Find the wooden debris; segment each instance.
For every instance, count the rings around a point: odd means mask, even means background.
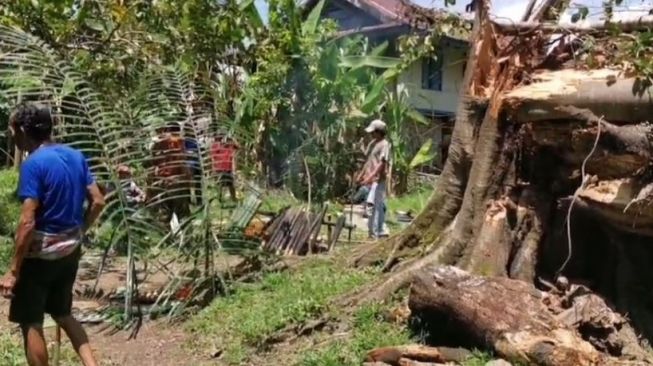
[[[495,350],[501,357],[530,364],[563,366],[568,365],[617,365],[624,361],[636,361],[639,365],[653,364],[651,357],[640,347],[636,338],[624,336],[622,331],[628,327],[623,318],[610,309],[605,302],[586,288],[572,285],[564,294],[541,292],[528,283],[503,277],[486,277],[474,275],[454,267],[447,266],[424,269],[417,274],[412,285],[409,300],[409,305],[413,314],[423,319],[445,316],[451,320],[451,326],[470,335],[471,341]],[[438,329],[442,330],[442,324],[437,324]]]
[[[398,363],[399,366],[439,366],[456,365],[454,364],[446,363],[426,362],[416,361],[411,359],[405,358],[401,358]]]
[[[262,248],[267,251],[282,255],[304,255],[317,252],[321,249],[317,244],[319,234],[323,225],[334,225],[333,223],[325,222],[325,218],[327,207],[325,206],[317,212],[309,212],[305,207],[297,207],[284,209],[268,226],[263,236],[264,240]],[[327,252],[332,249],[339,237],[339,233],[344,225],[344,216],[341,216],[343,222],[338,230],[328,240]]]
[[[401,345],[403,346],[386,347],[378,348],[369,352],[366,357],[366,362],[381,362],[392,365],[414,365],[410,362],[425,362],[428,364],[433,364],[451,362],[462,362],[471,356],[471,352],[461,348],[432,347],[421,345]]]

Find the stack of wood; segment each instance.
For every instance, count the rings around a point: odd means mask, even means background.
[[[317,212],[312,212],[308,209],[304,207],[293,207],[282,210],[266,229],[262,246],[264,250],[275,253],[279,255],[305,255],[309,253],[313,253],[326,248],[317,248],[318,238],[323,222],[326,213],[327,207],[325,206]],[[333,245],[329,245],[325,250],[330,250]]]

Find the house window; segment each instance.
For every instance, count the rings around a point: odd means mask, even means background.
[[[438,56],[423,59],[422,70],[422,89],[441,91],[442,89],[443,72],[442,71],[442,57]]]

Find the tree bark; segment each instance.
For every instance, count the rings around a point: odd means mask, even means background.
[[[569,113],[558,108],[562,106],[573,106],[579,109],[587,109],[608,121],[631,123],[638,123],[648,120],[653,112],[653,101],[649,96],[653,91],[653,87],[648,86],[638,79],[625,77],[619,71],[606,69],[586,71],[578,70],[541,71],[533,73],[531,83],[517,87],[505,94],[504,98],[505,108],[511,121],[519,123],[558,120],[569,120]]]
[[[404,251],[411,253],[415,248],[435,243],[443,230],[454,220],[459,210],[467,183],[470,168],[474,155],[476,132],[485,114],[486,99],[479,86],[483,83],[478,79],[486,77],[484,73],[474,71],[488,68],[491,61],[488,45],[477,41],[474,48],[468,55],[467,69],[472,71],[465,72],[456,113],[456,120],[448,153],[448,157],[435,190],[424,209],[409,226],[398,235],[374,247],[355,259],[354,265],[367,265],[385,262],[388,270],[404,255]],[[488,32],[482,29],[489,26],[487,15],[482,8],[477,11],[472,34],[472,39],[480,39],[481,35]]]
[[[600,351],[595,347],[611,344],[618,348],[609,350],[619,355],[626,348],[625,340],[620,338],[618,329],[625,320],[610,310],[604,302],[581,287],[575,287],[561,297],[539,291],[526,282],[500,277],[479,277],[454,267],[429,267],[419,272],[411,288],[409,306],[414,316],[427,320],[435,316],[450,319],[449,328],[463,329],[477,344],[491,348],[504,358],[528,364],[560,366],[570,365],[619,365],[621,360]],[[639,348],[635,353],[627,355],[632,359],[636,359],[642,364],[649,364],[651,357]],[[583,335],[578,329],[601,329],[605,331],[585,335],[591,342],[583,339]],[[443,330],[443,324],[430,324]]]
[[[547,279],[552,283],[562,273],[573,274],[575,283],[587,283],[612,301],[623,304],[620,311],[638,313],[633,320],[638,332],[653,340],[653,311],[631,299],[615,299],[614,294],[632,293],[623,289],[640,288],[647,293],[653,291],[651,283],[626,270],[636,251],[628,248],[629,239],[646,241],[653,235],[653,172],[651,165],[653,128],[646,122],[653,113],[653,87],[613,69],[555,71],[542,69],[548,36],[544,31],[511,37],[497,32],[500,27],[487,20],[487,2],[478,1],[479,7],[470,57],[448,160],[435,192],[425,209],[408,229],[383,244],[387,252],[394,248],[383,269],[396,271],[357,295],[358,300],[379,301],[413,281],[410,298],[411,308],[419,313],[437,313],[453,320],[472,333],[468,337],[506,356],[544,365],[593,364],[614,360],[606,355],[614,345],[611,340],[596,341],[596,337],[560,319],[543,302],[546,296],[531,286],[537,280],[540,285]],[[467,270],[497,278],[483,279],[449,269],[441,274],[423,270],[435,264],[455,265]],[[614,323],[608,331],[612,336],[625,326]],[[639,247],[641,258],[649,258],[650,252]],[[614,232],[612,240],[601,234],[606,231]],[[399,261],[417,253],[423,257]]]

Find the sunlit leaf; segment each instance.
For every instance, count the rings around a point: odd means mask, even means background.
[[[306,19],[302,25],[302,33],[305,35],[310,35],[316,32],[319,21],[325,1],[326,0],[320,0],[313,8]]]
[[[365,99],[362,104],[361,109],[364,113],[370,113],[378,107],[379,107],[379,103],[383,95],[383,91],[385,86],[385,80],[382,78],[378,78],[375,82],[370,90],[365,97]]]
[[[416,122],[424,125],[428,125],[429,123],[428,119],[421,113],[413,108],[409,108],[409,109],[405,111],[406,115],[411,119]]]
[[[341,66],[355,68],[365,66],[379,68],[385,68],[383,69],[392,68],[398,66],[401,60],[397,58],[380,56],[342,56],[341,59]]]
[[[88,18],[87,17],[84,21],[85,25],[92,29],[96,31],[105,31],[105,29],[104,24],[100,21],[96,19]]]
[[[416,167],[427,163],[431,161],[436,157],[436,153],[431,153],[432,145],[432,140],[428,139],[420,148],[409,164],[409,167],[412,169]]]

